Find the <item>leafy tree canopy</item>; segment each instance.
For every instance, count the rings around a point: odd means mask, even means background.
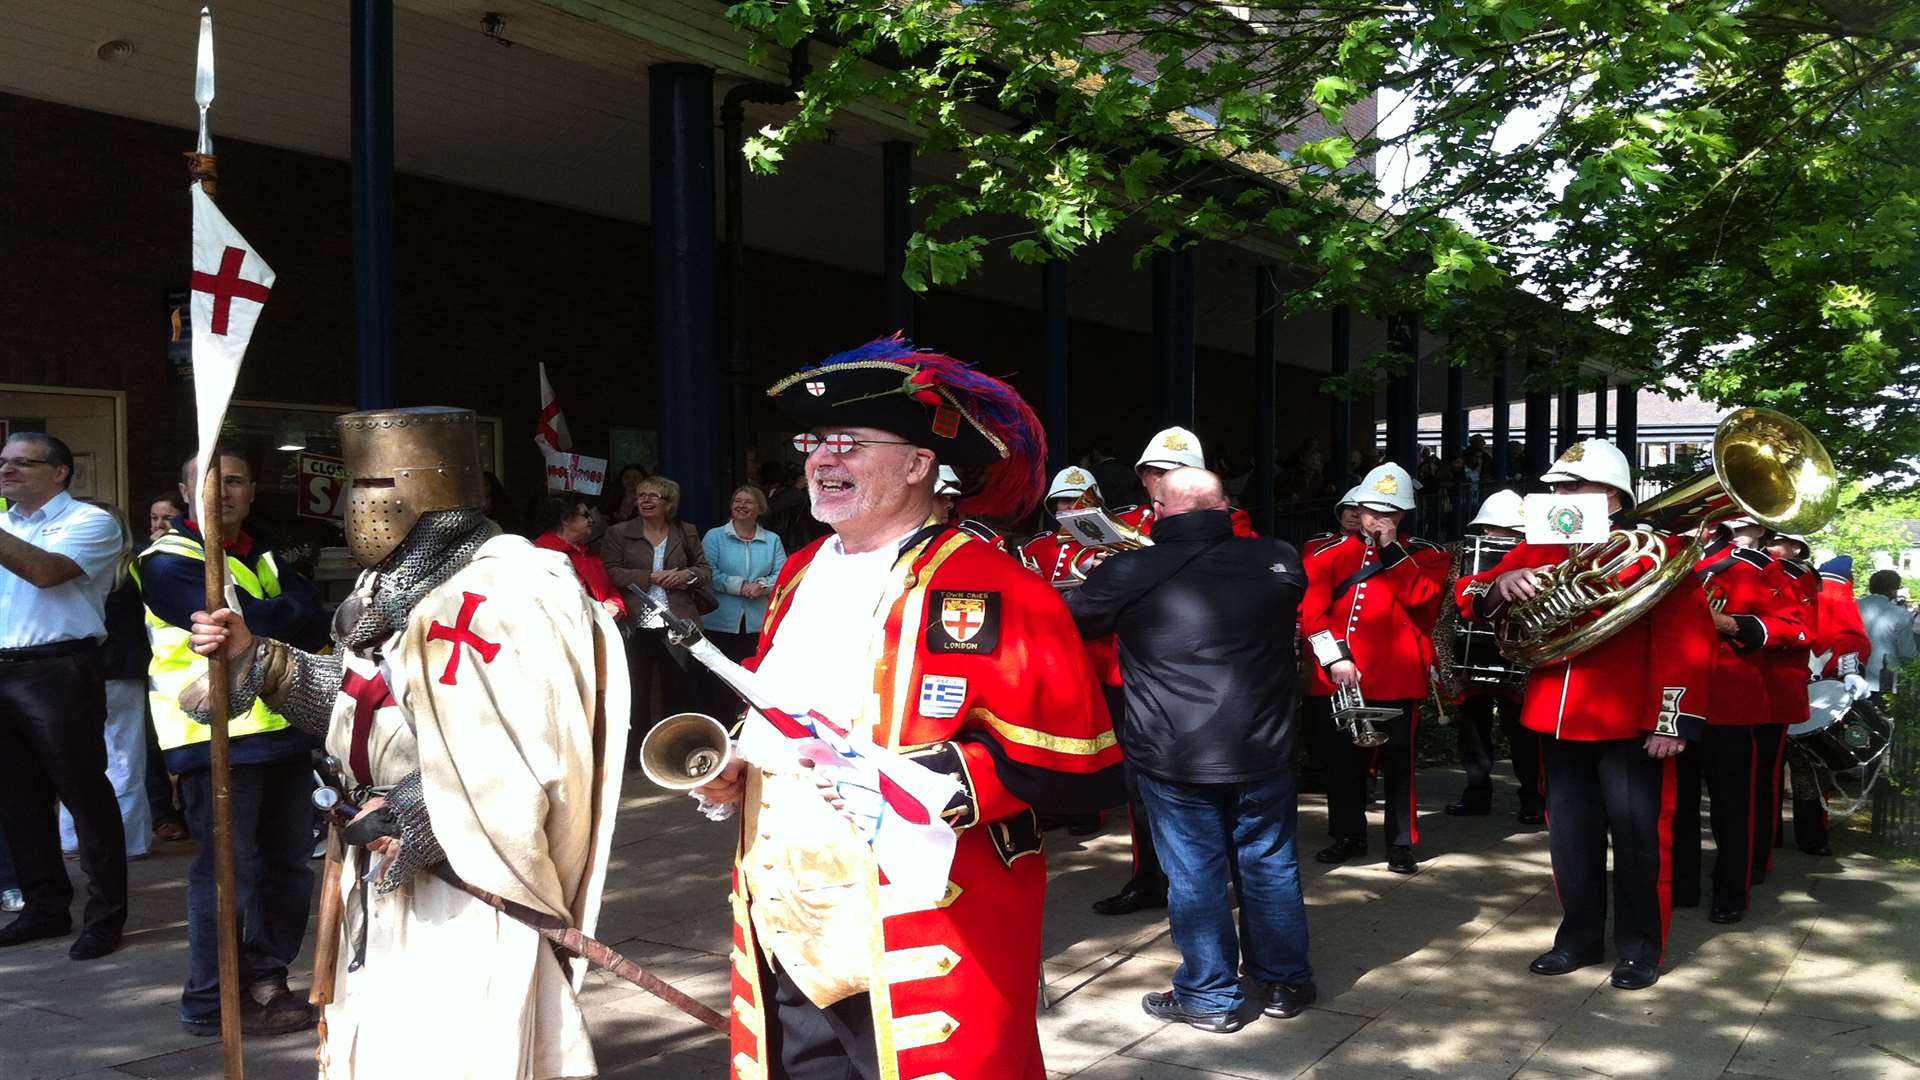
[[[1260,242],[1291,285],[1285,300],[1295,310],[1346,302],[1376,314],[1416,307],[1454,345],[1455,361],[1485,369],[1503,357],[1552,355],[1534,385],[1559,385],[1581,359],[1693,386],[1715,402],[1771,404],[1807,418],[1850,473],[1892,475],[1887,491],[1920,486],[1920,391],[1916,391],[1916,313],[1920,302],[1920,5],[1903,0],[1468,0],[1276,2],[1253,8],[1198,0],[740,0],[729,13],[764,44],[820,43],[797,112],[748,142],[750,164],[772,172],[789,144],[822,136],[839,111],[860,98],[893,103],[923,130],[922,151],[953,165],[951,178],[916,191],[927,217],[910,244],[908,279],[917,289],[962,280],[994,245],[1025,262],[1063,258],[1120,231],[1145,254],[1199,238]],[[1367,387],[1392,359],[1372,357],[1340,391]],[[1427,166],[1407,178],[1373,165],[1410,160]]]

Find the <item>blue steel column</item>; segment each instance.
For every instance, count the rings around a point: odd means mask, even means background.
[[[1421,319],[1417,312],[1406,312],[1389,317],[1388,335],[1390,348],[1408,358],[1400,372],[1389,378],[1388,394],[1387,458],[1411,472],[1416,468],[1418,443],[1417,430],[1420,397],[1419,378]]]
[[[1068,341],[1069,315],[1067,292],[1067,263],[1057,259],[1044,263],[1041,269],[1043,338],[1046,363],[1046,404],[1045,425],[1048,442],[1049,470],[1056,472],[1065,467],[1072,459],[1070,444],[1071,424]]]
[[[1254,460],[1250,491],[1242,495],[1244,501],[1250,504],[1256,527],[1262,534],[1272,534],[1275,522],[1275,467],[1278,450],[1277,441],[1278,376],[1276,351],[1278,295],[1272,267],[1261,266],[1254,269],[1254,326],[1253,359],[1257,387],[1253,446]]]
[[[718,470],[730,456],[720,437],[727,419],[716,350],[715,287],[714,106],[711,69],[700,65],[671,63],[649,66],[651,207],[654,274],[655,352],[659,392],[657,406],[661,471],[681,484],[681,517],[698,522],[724,520]]]
[[[1152,376],[1154,421],[1157,429],[1177,425],[1193,428],[1195,415],[1195,338],[1194,334],[1192,258],[1191,249],[1184,248],[1176,251],[1159,253],[1152,257],[1152,325],[1153,371]]]
[[[389,408],[398,404],[395,344],[393,260],[394,222],[393,191],[393,49],[391,0],[352,0],[350,16],[351,156],[351,201],[357,402],[361,408]]]
[[[1629,384],[1617,387],[1615,437],[1618,446],[1637,471],[1639,464],[1639,457],[1637,449],[1637,386]]]
[[[1551,394],[1533,383],[1538,374],[1536,362],[1529,360],[1527,364],[1528,374],[1528,387],[1525,397],[1525,442],[1527,475],[1525,479],[1529,485],[1537,483],[1539,477],[1546,472],[1554,457],[1552,444]]]
[[[1441,453],[1440,462],[1444,464],[1464,455],[1466,418],[1465,403],[1465,368],[1450,362],[1446,374],[1445,404],[1442,416]],[[1446,539],[1457,538],[1461,533],[1467,516],[1464,501],[1467,492],[1462,472],[1452,472],[1450,481],[1449,502],[1450,509],[1445,519]]]
[[[1329,448],[1325,473],[1334,498],[1341,497],[1353,482],[1350,472],[1352,428],[1352,403],[1349,397],[1331,396],[1329,400]],[[1351,310],[1345,305],[1338,305],[1330,311],[1330,345],[1329,370],[1332,377],[1343,377],[1349,373],[1351,345]]]
[[[1503,356],[1492,381],[1491,396],[1493,401],[1491,447],[1492,452],[1491,475],[1496,482],[1503,482],[1509,479],[1510,474],[1507,445],[1511,440],[1510,396],[1507,362]]]
[[[1574,443],[1580,441],[1579,410],[1580,393],[1576,387],[1568,385],[1560,389],[1555,442],[1556,454],[1564,451]]]
[[[913,292],[904,281],[907,247],[913,231],[911,205],[913,144],[903,141],[888,141],[883,144],[883,238],[882,283],[884,302],[884,326],[889,331],[898,330],[911,338],[914,331]]]

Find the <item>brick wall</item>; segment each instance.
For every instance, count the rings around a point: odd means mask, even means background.
[[[537,404],[534,364],[545,360],[582,452],[604,451],[609,426],[656,427],[650,235],[646,227],[422,179],[401,176],[396,185],[395,301],[401,402],[458,405],[503,418],[508,487],[525,492],[537,483],[539,464],[530,441]],[[165,382],[165,291],[186,285],[190,226],[182,148],[192,145],[187,131],[0,94],[0,137],[18,164],[0,180],[7,238],[0,276],[13,316],[0,322],[0,381],[127,391],[130,489],[135,499],[169,485],[178,462],[192,451],[192,387]],[[221,207],[273,265],[279,278],[235,392],[238,398],[350,406],[354,399],[349,180],[346,163],[235,141],[220,142]],[[763,386],[803,362],[868,339],[879,327],[882,293],[875,277],[754,251],[748,260],[754,381]],[[1150,434],[1150,404],[1134,389],[1147,384],[1148,335],[1077,322],[1071,327],[1076,445],[1107,435],[1123,457]],[[941,292],[920,303],[918,338],[1011,378],[1036,404],[1045,400],[1039,312]],[[1250,447],[1251,358],[1203,348],[1198,358],[1201,433],[1216,451],[1244,455]],[[1283,447],[1314,433],[1325,446],[1325,415],[1313,373],[1289,370],[1281,385]],[[766,431],[784,426],[764,407],[755,421]]]

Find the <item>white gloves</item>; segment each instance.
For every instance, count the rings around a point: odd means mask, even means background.
[[[1855,701],[1865,699],[1871,692],[1870,685],[1862,676],[1856,673],[1849,673],[1843,676],[1843,683]]]

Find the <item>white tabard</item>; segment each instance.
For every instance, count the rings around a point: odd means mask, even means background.
[[[455,872],[469,883],[594,932],[618,800],[627,731],[629,686],[618,633],[601,607],[586,597],[564,556],[535,549],[523,538],[503,536],[489,540],[469,563],[415,606],[404,629],[377,647],[348,654],[327,747],[361,783],[390,787],[418,767],[434,832]],[[576,996],[586,962],[562,967],[536,932],[423,872],[385,897],[368,888],[366,966],[349,974],[360,915],[351,860],[341,883],[347,902],[334,999],[326,1010],[321,1077],[475,1077],[538,1080],[595,1075],[595,1058]]]

